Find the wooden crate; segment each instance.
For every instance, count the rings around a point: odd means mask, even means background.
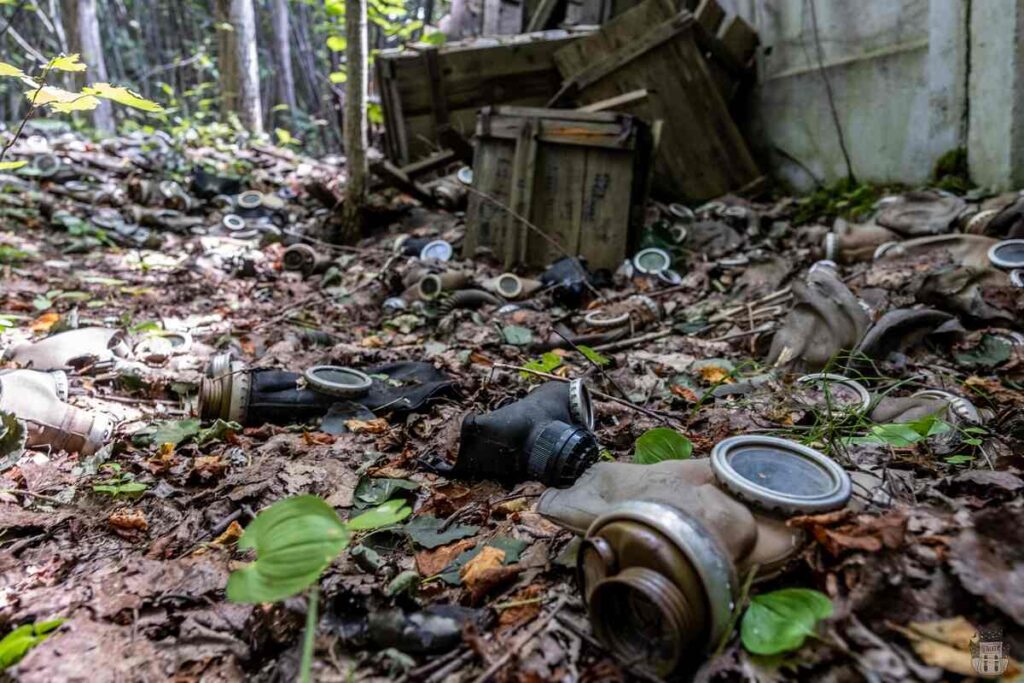
[[[470,258],[479,247],[491,248],[508,268],[520,265],[543,267],[565,255],[584,256],[592,268],[616,268],[628,253],[642,218],[649,167],[650,137],[647,127],[632,116],[606,112],[590,113],[567,110],[514,107],[489,107],[481,111],[477,122],[473,185],[466,218],[467,230],[463,254]],[[545,235],[530,228],[519,217],[525,218]]]
[[[579,32],[548,31],[540,33],[475,39],[436,47],[423,45],[410,48],[382,51],[375,59],[376,77],[384,114],[386,152],[390,160],[402,167],[450,145],[442,138],[453,133],[468,138],[474,129],[478,110],[484,106],[498,104],[537,106],[545,104],[558,90],[561,78],[553,60],[554,53],[585,34]]]
[[[653,190],[664,199],[702,201],[751,186],[762,176],[729,112],[718,86],[709,72],[701,51],[695,41],[695,18],[688,10],[677,11],[671,0],[647,0],[602,26],[597,32],[563,47],[555,55],[555,60],[566,81],[561,92],[587,105],[644,89],[648,95],[618,108],[651,124],[661,122],[655,170]]]

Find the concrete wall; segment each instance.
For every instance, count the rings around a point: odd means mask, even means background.
[[[744,125],[762,160],[781,178],[801,190],[813,187],[814,179],[830,181],[846,176],[846,167],[825,85],[825,76],[831,85],[837,117],[858,180],[919,184],[930,179],[936,160],[950,150],[966,146],[974,177],[983,185],[1004,189],[1024,184],[1024,51],[1017,39],[1024,33],[1024,0],[718,0],[727,10],[739,13],[759,30],[763,48],[759,61],[759,81],[750,106],[738,108],[750,114]]]

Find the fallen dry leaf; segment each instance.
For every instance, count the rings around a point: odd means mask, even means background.
[[[516,565],[502,566],[506,555],[503,550],[490,546],[486,546],[460,570],[460,578],[464,587],[470,592],[470,603],[476,604],[491,591],[515,578],[522,569]]]
[[[507,602],[507,607],[501,610],[498,623],[498,635],[512,631],[534,619],[540,613],[542,601],[540,597],[544,589],[539,585],[534,584],[526,587],[513,594]]]
[[[38,317],[30,324],[29,329],[34,332],[48,332],[60,319],[59,313],[49,312]]]
[[[729,370],[715,365],[705,365],[699,369],[699,373],[704,380],[710,384],[725,384],[732,383],[735,381],[729,375]]]
[[[890,627],[902,634],[910,641],[915,652],[926,663],[963,676],[977,677],[977,673],[972,663],[971,642],[977,635],[977,629],[963,617],[954,618],[932,622],[912,622],[905,627],[890,623]],[[1004,677],[1010,680],[1021,672],[1020,663],[1010,658]]]
[[[495,505],[492,510],[493,514],[502,517],[529,510],[531,506],[531,502],[529,498],[522,497],[500,502]]]
[[[354,433],[359,433],[380,434],[386,432],[389,426],[387,420],[383,418],[376,418],[369,420],[350,419],[344,422],[345,427]]]
[[[833,555],[838,555],[847,550],[860,550],[870,552],[878,552],[884,548],[895,549],[901,547],[906,533],[907,517],[903,511],[895,510],[879,516],[865,514],[854,517],[846,510],[826,514],[801,516],[788,520],[787,525],[808,530],[813,537]],[[844,520],[848,523],[833,526]]]
[[[415,559],[418,572],[423,576],[427,577],[437,575],[450,564],[458,555],[476,545],[476,540],[469,538],[431,550],[425,550],[417,553]]]
[[[146,531],[148,528],[148,523],[143,512],[139,509],[133,508],[125,508],[116,511],[110,514],[108,521],[116,530],[135,531]]]
[[[242,535],[244,530],[242,526],[236,521],[232,521],[229,525],[210,545],[221,547],[235,544]]]

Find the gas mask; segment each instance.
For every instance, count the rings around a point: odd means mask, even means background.
[[[570,489],[545,491],[539,502],[537,511],[554,522],[584,536],[577,554],[577,579],[595,635],[622,660],[644,665],[659,678],[691,669],[718,643],[728,628],[740,589],[739,578],[756,568],[758,578],[775,574],[800,550],[803,532],[786,526],[786,518],[842,508],[851,496],[851,480],[844,470],[824,455],[798,444],[771,437],[754,436],[729,438],[716,445],[710,459],[665,461],[652,465],[603,462],[593,466]]]
[[[862,224],[850,224],[838,219],[833,232],[826,234],[824,243],[825,249],[825,258],[843,264],[849,264],[870,261],[873,257],[877,248],[886,243],[895,242],[900,239],[899,235],[884,227],[872,223]]]
[[[458,477],[487,478],[505,482],[536,480],[549,485],[568,485],[574,481],[599,458],[599,447],[593,432],[593,410],[589,393],[580,379],[567,383],[554,381],[543,384],[522,399],[484,415],[470,414],[462,421],[458,455],[455,465],[444,469],[446,474]]]
[[[812,267],[804,282],[798,281],[793,284],[794,306],[773,338],[767,361],[771,365],[782,368],[812,371],[822,370],[838,352],[854,349],[868,327],[869,317],[858,300],[849,290],[832,267]]]
[[[113,430],[113,423],[104,415],[83,410],[66,403],[68,395],[68,380],[64,372],[45,372],[33,370],[13,370],[0,373],[0,411],[10,413],[27,425],[27,446],[39,446],[48,445],[56,451],[78,452],[83,455],[91,455],[101,448],[110,438]]]

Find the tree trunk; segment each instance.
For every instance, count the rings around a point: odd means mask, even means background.
[[[368,170],[366,149],[367,145],[367,7],[366,0],[346,0],[346,67],[347,71],[344,128],[346,163],[348,177],[343,208],[341,241],[352,242],[358,239],[362,231],[363,206],[366,190]]]
[[[215,19],[218,24],[229,24],[233,29],[218,28],[218,63],[220,74],[221,97],[223,113],[236,112],[242,125],[252,133],[263,133],[262,108],[260,98],[255,14],[252,0],[216,0]]]
[[[259,69],[256,34],[256,21],[253,0],[231,0],[231,23],[235,30],[239,81],[238,87],[239,97],[239,116],[243,125],[251,132],[258,134],[263,132],[263,120],[260,96]]]
[[[97,13],[97,0],[77,0],[77,27],[82,61],[88,65],[88,78],[90,82],[108,82],[109,78],[104,57]],[[93,120],[95,128],[101,132],[112,133],[115,129],[113,111],[110,102],[101,99],[100,105],[93,110]]]
[[[273,12],[274,54],[278,69],[277,78],[278,96],[279,102],[287,105],[289,110],[287,119],[289,123],[293,121],[298,107],[296,97],[294,76],[292,64],[290,33],[290,20],[288,0],[273,0]]]

